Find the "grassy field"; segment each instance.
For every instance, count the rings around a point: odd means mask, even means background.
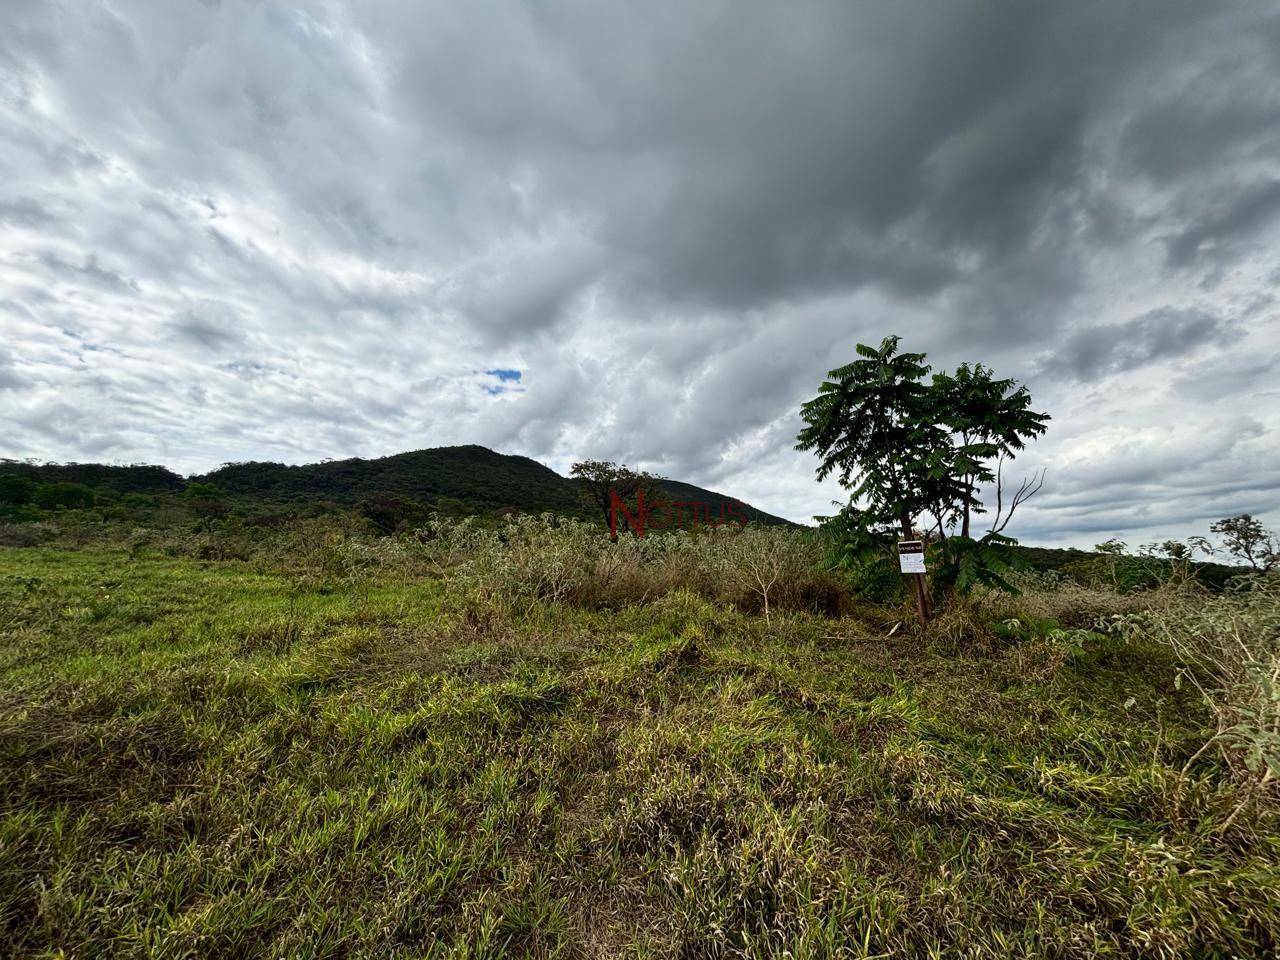
[[[0,548],[0,955],[56,957],[810,957],[1272,956],[1280,936],[1280,831],[1267,813],[1223,824],[1237,794],[1210,753],[1180,772],[1204,742],[1212,720],[1164,646],[1097,634],[1068,651],[1034,639],[975,642],[945,624],[925,636],[868,610],[822,616],[781,607],[770,618],[678,588],[643,602],[612,605],[533,600],[501,608],[416,567],[374,561],[340,575],[305,573],[256,560],[206,560],[94,543],[80,549]]]

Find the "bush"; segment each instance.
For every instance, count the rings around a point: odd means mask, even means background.
[[[901,573],[896,553],[885,552],[859,560],[847,567],[847,576],[852,589],[857,596],[868,603],[884,606],[897,606],[908,599],[907,579]]]
[[[1122,594],[1108,586],[1100,585],[1093,586],[1083,585],[1070,577],[1055,571],[1030,571],[1013,575],[1011,581],[1020,592],[1017,605],[1020,611],[1036,619],[1056,621],[1067,627],[1094,628],[1101,620],[1145,610],[1157,597],[1143,592]]]
[[[46,510],[83,509],[92,507],[95,502],[95,494],[91,488],[82,484],[69,482],[60,482],[39,485],[34,492],[33,501],[39,507]]]
[[[1087,586],[1110,588],[1121,593],[1128,593],[1157,587],[1171,576],[1172,568],[1169,562],[1156,557],[1119,555],[1098,555],[1065,563],[1060,571]]]
[[[759,601],[767,624],[770,620],[770,599],[796,607],[804,606],[805,586],[811,583],[821,557],[815,540],[785,529],[748,526],[738,531],[726,531],[727,536],[718,536],[718,565],[724,583]]]
[[[34,496],[36,486],[29,478],[13,473],[0,474],[0,508],[15,506],[22,506],[30,503]]]
[[[48,531],[46,525],[36,524],[22,524],[0,523],[0,546],[7,547],[30,547],[39,545],[45,537]]]
[[[360,501],[356,506],[356,511],[369,520],[378,531],[384,534],[406,531],[421,524],[427,519],[428,511],[422,504],[393,494],[377,493]]]

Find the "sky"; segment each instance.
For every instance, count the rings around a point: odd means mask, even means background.
[[[564,473],[575,459],[608,458],[722,491],[799,522],[830,510],[841,489],[815,480],[815,457],[794,450],[799,406],[856,347],[894,334],[941,370],[977,360],[1027,384],[1051,427],[1012,467],[1015,475],[1047,467],[1047,483],[1007,530],[1025,542],[1086,546],[1115,535],[1135,543],[1205,533],[1212,519],[1247,511],[1280,525],[1280,4],[1177,2],[619,2],[267,2],[263,0],[2,0],[0,39],[0,457],[162,464],[189,474],[243,459],[300,463],[471,442],[537,459]]]

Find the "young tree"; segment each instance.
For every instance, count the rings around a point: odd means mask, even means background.
[[[583,496],[586,501],[600,510],[606,527],[611,527],[612,492],[628,503],[642,491],[647,499],[652,499],[660,488],[661,478],[642,471],[635,471],[611,461],[587,460],[572,464],[570,475],[582,483]],[[611,530],[611,539],[616,540],[616,532]]]
[[[835,472],[871,524],[892,523],[904,538],[911,538],[923,513],[933,515],[940,540],[946,542],[946,529],[983,508],[977,494],[980,485],[996,481],[989,462],[1021,448],[1025,439],[1043,432],[1047,416],[1029,411],[1030,396],[1011,381],[996,381],[986,367],[964,368],[955,375],[941,374],[926,382],[930,369],[923,354],[898,352],[899,337],[887,337],[878,348],[857,344],[858,360],[830,372],[817,397],[803,405],[801,415],[807,426],[798,435],[796,448],[819,453],[819,480]],[[974,581],[1008,588],[999,571],[998,547],[1012,542],[993,529],[979,542],[956,547],[957,573],[953,580],[963,590]],[[918,577],[915,588],[922,615],[927,616],[927,596]]]
[[[770,611],[771,592],[792,563],[795,543],[790,531],[748,526],[731,536],[727,543],[728,563],[727,575],[740,586],[761,597],[766,624],[771,626]]]
[[[1280,566],[1280,536],[1264,527],[1260,521],[1248,514],[1242,514],[1237,516],[1223,519],[1211,525],[1211,532],[1223,535],[1226,550],[1232,556],[1246,563],[1255,571],[1266,573]]]
[[[957,474],[949,431],[935,418],[934,397],[923,379],[930,370],[922,353],[898,353],[899,337],[887,337],[877,349],[860,343],[856,349],[861,358],[830,372],[817,397],[802,405],[801,415],[807,426],[798,434],[796,449],[816,451],[820,456],[819,481],[836,472],[842,485],[851,490],[851,500],[866,502],[865,512],[878,520],[896,523],[902,536],[911,538],[917,517],[940,504],[961,504],[969,493]]]
[[[1126,542],[1114,537],[1095,545],[1094,551],[1106,557],[1106,564],[1112,580],[1113,587],[1119,588],[1119,566],[1126,553],[1128,546]]]

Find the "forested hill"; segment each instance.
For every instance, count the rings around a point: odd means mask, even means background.
[[[268,462],[231,463],[195,480],[216,484],[234,496],[245,496],[274,501],[325,500],[349,505],[377,494],[397,496],[431,505],[447,497],[482,511],[511,506],[527,512],[575,512],[580,506],[574,484],[542,464],[526,457],[500,454],[478,445],[426,449],[370,460],[357,458],[293,466]]]
[[[168,494],[181,492],[188,482],[213,483],[237,500],[294,505],[321,502],[352,506],[375,497],[398,497],[426,508],[446,508],[450,513],[489,512],[511,507],[528,514],[545,511],[596,518],[596,512],[585,506],[578,483],[527,457],[501,454],[477,445],[419,450],[376,459],[351,459],[293,466],[270,462],[233,463],[189,480],[163,467],[150,465],[116,466],[96,464],[38,464],[16,461],[0,461],[0,474],[18,474],[36,483],[73,483],[112,493]],[[668,480],[664,485],[671,500],[707,503],[710,516],[720,516],[722,504],[733,498],[686,483]],[[788,522],[744,504],[740,514],[763,524],[784,524]]]
[[[151,465],[115,465],[70,463],[60,464],[0,459],[0,475],[15,475],[40,484],[74,483],[83,485],[98,491],[104,490],[122,494],[131,493],[155,494],[180,492],[185,484],[183,477],[161,466]]]
[[[524,512],[585,513],[578,483],[529,458],[503,454],[475,445],[419,450],[371,460],[353,459],[295,466],[261,462],[230,464],[194,480],[216,484],[232,495],[278,502],[324,500],[351,505],[378,494],[397,496],[433,506],[446,498],[479,512],[512,507]],[[709,503],[711,515],[718,515],[721,503],[732,498],[688,484],[672,481],[665,484],[672,499]],[[747,505],[744,512],[749,519],[769,525],[788,522]]]

